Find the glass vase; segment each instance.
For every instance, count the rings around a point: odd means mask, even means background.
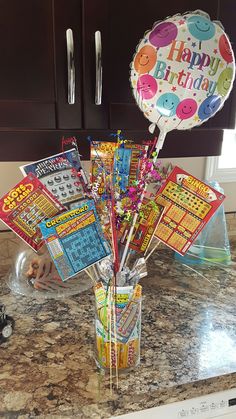
[[[142,287],[139,285],[128,287],[105,288],[100,282],[95,286],[95,296],[96,304],[95,319],[96,363],[98,367],[104,370],[114,370],[125,371],[136,367],[140,362],[141,319],[142,293]]]

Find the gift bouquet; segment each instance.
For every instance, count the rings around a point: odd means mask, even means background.
[[[121,130],[116,132],[106,141],[88,139],[91,153],[91,174],[86,173],[82,166],[77,142],[75,138],[65,140],[74,147],[65,151],[63,139],[63,151],[56,155],[22,166],[21,170],[25,177],[0,200],[0,217],[31,249],[28,255],[20,256],[15,266],[21,274],[21,282],[16,284],[15,275],[11,277],[11,289],[24,294],[26,285],[41,295],[65,297],[93,286],[95,298],[96,361],[101,368],[119,371],[131,368],[139,364],[140,348],[142,289],[140,280],[148,275],[147,262],[150,256],[161,242],[184,256],[192,243],[224,199],[224,195],[177,167],[157,161],[157,151],[158,143],[157,138],[138,144],[122,136]],[[23,262],[26,269],[20,269]]]
[[[91,155],[91,173],[87,175],[80,161],[79,144],[74,137],[62,141],[62,152],[21,167],[24,178],[0,199],[0,217],[32,250],[30,254],[22,253],[16,264],[16,276],[21,275],[21,283],[12,287],[15,291],[26,293],[23,283],[27,283],[27,288],[51,296],[64,296],[72,294],[92,285],[94,290],[96,316],[95,320],[97,363],[101,368],[115,370],[131,368],[138,364],[140,352],[142,285],[138,282],[147,275],[147,260],[161,242],[179,254],[184,255],[225,198],[223,194],[180,168],[162,164],[157,160],[159,152],[169,131],[187,129],[202,124],[221,109],[232,88],[235,70],[232,48],[220,22],[211,21],[207,14],[199,10],[182,15],[175,15],[155,24],[151,31],[147,31],[137,47],[131,66],[130,80],[135,100],[151,123],[150,130],[152,134],[157,126],[160,131],[159,137],[138,144],[123,136],[120,129],[106,140],[87,137]]]

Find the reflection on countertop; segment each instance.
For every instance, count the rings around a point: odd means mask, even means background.
[[[1,302],[6,305],[8,314],[13,316],[16,321],[15,332],[9,340],[1,345],[1,362],[0,377],[1,383],[0,406],[0,416],[29,418],[35,416],[50,417],[106,418],[117,415],[148,408],[213,392],[236,387],[236,312],[235,308],[236,292],[236,242],[232,246],[232,266],[223,268],[219,267],[201,268],[202,276],[174,260],[172,252],[168,250],[158,250],[149,260],[149,276],[142,281],[143,291],[141,365],[133,371],[119,376],[119,387],[110,394],[109,375],[101,375],[96,369],[94,360],[93,295],[91,290],[63,300],[51,300],[41,301],[13,294],[7,287],[2,277],[1,284]]]

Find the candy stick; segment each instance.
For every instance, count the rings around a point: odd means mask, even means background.
[[[137,206],[137,210],[134,216],[133,220],[127,239],[124,251],[122,257],[119,271],[121,271],[125,263],[128,251],[129,246],[138,217],[142,202],[147,188],[147,184],[146,184],[141,195],[140,200]],[[162,149],[164,142],[166,134],[165,132],[160,132],[157,143],[155,149],[155,155],[153,158],[152,164],[152,168],[157,159],[160,150]]]

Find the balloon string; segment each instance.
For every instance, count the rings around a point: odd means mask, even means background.
[[[182,264],[183,266],[192,271],[196,273],[211,284],[211,286],[215,288],[216,289],[218,289],[218,287],[213,284],[207,277],[200,272],[196,270],[188,265],[184,264]]]
[[[183,120],[180,120],[180,121],[175,128],[176,130],[178,128]]]

